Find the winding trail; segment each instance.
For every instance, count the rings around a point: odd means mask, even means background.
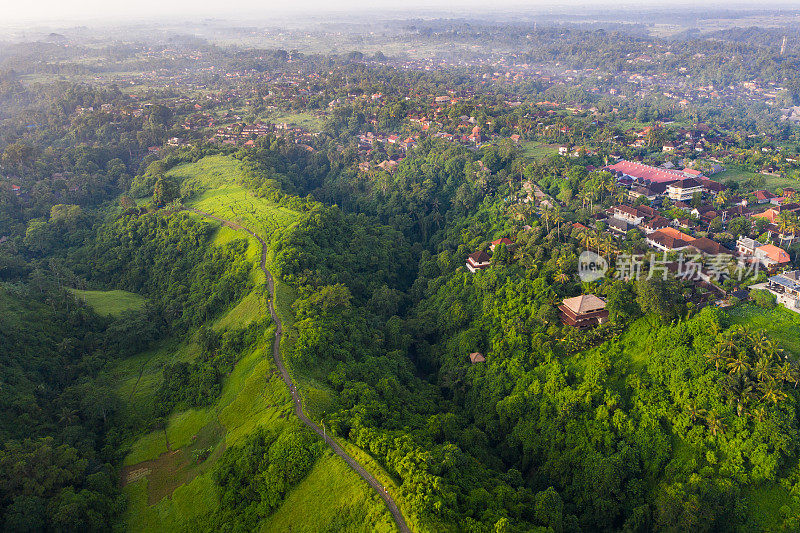
[[[199,215],[219,221],[224,225],[236,230],[244,231],[259,241],[262,247],[260,267],[266,278],[270,295],[269,310],[272,318],[276,325],[276,332],[273,347],[273,358],[292,397],[296,416],[307,426],[323,439],[327,445],[372,487],[383,500],[394,519],[398,528],[401,533],[411,533],[402,514],[393,499],[381,484],[334,440],[328,437],[322,429],[305,415],[302,407],[301,398],[284,363],[280,353],[280,343],[282,335],[282,323],[274,308],[275,295],[273,278],[266,266],[267,244],[264,240],[249,229],[233,222],[194,208],[186,208],[190,211]]]

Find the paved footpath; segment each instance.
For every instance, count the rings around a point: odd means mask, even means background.
[[[401,533],[411,533],[402,514],[393,499],[381,484],[334,440],[328,437],[324,431],[306,416],[303,410],[300,396],[284,363],[280,353],[280,342],[282,335],[282,324],[274,306],[274,283],[272,275],[266,267],[267,244],[263,239],[248,229],[236,223],[193,208],[188,209],[193,212],[202,216],[214,219],[233,229],[243,231],[254,237],[261,243],[262,249],[260,267],[265,275],[270,295],[269,310],[276,327],[276,333],[273,348],[273,358],[292,396],[295,413],[300,420],[322,438],[329,447],[340,457],[374,489],[383,500],[391,513]]]

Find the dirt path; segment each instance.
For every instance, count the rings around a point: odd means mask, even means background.
[[[266,278],[270,295],[269,310],[276,327],[276,332],[273,347],[273,355],[274,361],[280,373],[292,396],[295,414],[303,423],[324,439],[325,443],[374,489],[383,500],[393,517],[399,530],[403,533],[411,533],[400,510],[392,498],[380,483],[336,442],[325,434],[322,429],[307,417],[303,410],[300,396],[284,363],[280,353],[280,342],[282,335],[282,323],[274,308],[275,295],[273,278],[270,272],[266,267],[267,244],[263,239],[250,230],[236,223],[193,208],[188,209],[195,213],[216,220],[233,229],[243,231],[257,239],[262,247],[260,267]]]

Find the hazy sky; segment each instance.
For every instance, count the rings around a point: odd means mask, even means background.
[[[409,11],[429,10],[448,11],[457,16],[465,10],[476,11],[492,9],[514,10],[521,9],[527,10],[584,6],[593,7],[641,8],[646,6],[665,7],[664,2],[659,0],[491,0],[460,0],[456,1],[436,0],[317,0],[236,0],[232,1],[220,0],[0,0],[0,23],[21,23],[32,21],[52,23],[100,20],[107,19],[129,19],[144,20],[167,16],[177,16],[195,19],[199,17],[215,16],[227,18],[241,18],[250,15],[266,18],[273,14],[299,11],[308,14],[317,14],[324,11],[378,10],[400,12],[412,15]],[[771,0],[767,2],[755,0],[736,0],[732,1],[714,0],[673,0],[668,5],[700,8],[703,4],[716,7],[747,7],[764,9],[769,6],[788,7],[799,5],[796,0]]]

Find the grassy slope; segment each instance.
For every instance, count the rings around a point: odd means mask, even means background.
[[[800,329],[800,314],[788,310],[781,306],[769,310],[760,308],[753,305],[741,305],[730,309],[729,315],[733,324],[740,324],[756,330],[762,330],[796,359],[800,357],[800,338],[797,333]]]
[[[124,478],[131,481],[123,488],[130,502],[124,520],[127,529],[135,531],[155,530],[174,531],[202,527],[203,514],[214,510],[218,504],[211,474],[213,465],[224,449],[237,444],[258,426],[267,426],[279,430],[299,423],[291,412],[291,398],[272,361],[270,343],[275,328],[269,328],[260,347],[244,355],[224,382],[221,396],[213,406],[174,413],[169,417],[166,428],[146,433],[133,443],[125,464]],[[268,520],[264,530],[283,530],[283,525],[290,524],[295,531],[300,523],[309,530],[390,531],[394,526],[388,511],[368,486],[337,457],[326,453],[306,479],[289,494],[285,503]],[[238,219],[268,239],[274,230],[289,225],[298,214],[253,197],[243,189],[224,182],[219,173],[237,166],[233,159],[216,156],[176,168],[190,177],[218,187],[217,194],[203,194],[190,204],[225,217],[233,202],[249,201],[255,212]],[[168,341],[152,351],[132,357],[119,365],[114,376],[120,396],[128,403],[129,417],[146,421],[146,414],[161,380],[161,366],[167,361],[192,359],[198,352],[193,337],[178,341]],[[253,274],[257,287],[214,323],[214,328],[220,329],[234,325],[244,325],[267,316],[267,295],[262,285],[264,278],[260,270],[254,267]],[[278,310],[288,326],[290,304],[295,299],[292,289],[278,282],[276,287]],[[221,226],[213,243],[220,245],[246,235]],[[199,465],[190,460],[191,451],[213,447],[213,453]],[[260,244],[250,236],[248,254],[255,266],[260,258]],[[277,219],[274,226],[262,226],[259,221]]]
[[[86,304],[90,306],[100,315],[107,315],[118,316],[127,311],[141,309],[145,304],[145,298],[137,294],[121,290],[102,291],[96,290],[86,290],[70,289],[77,299],[83,300]]]
[[[277,206],[265,199],[257,197],[238,184],[246,177],[240,162],[228,156],[217,155],[204,158],[197,162],[180,165],[170,170],[167,175],[183,178],[186,185],[197,184],[206,189],[188,201],[188,205],[229,220],[234,220],[247,227],[266,240],[270,239],[275,231],[288,227],[297,217],[297,213],[289,209]]]

